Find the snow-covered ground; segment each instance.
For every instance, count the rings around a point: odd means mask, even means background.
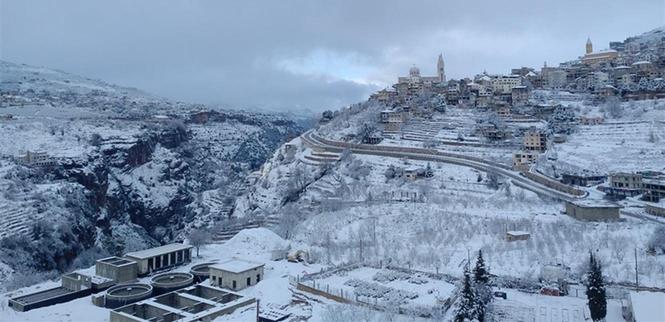
[[[560,144],[554,144],[552,149],[547,152],[547,156],[556,156],[555,166],[560,163],[562,168],[567,164],[574,165],[579,168],[606,173],[617,171],[633,172],[650,170],[655,171],[665,171],[665,125],[665,118],[660,121],[613,122],[598,125],[580,126],[574,134],[569,136],[567,142]]]
[[[500,322],[525,321],[546,322],[581,322],[590,320],[590,316],[587,305],[587,299],[569,296],[560,297],[526,293],[512,290],[497,290],[507,293],[507,299],[496,298],[493,302],[493,308],[495,311],[495,321]],[[622,322],[625,321],[622,315],[622,305],[621,301],[615,300],[608,300],[606,321]]]

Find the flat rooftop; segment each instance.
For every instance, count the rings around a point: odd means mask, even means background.
[[[110,265],[117,266],[121,266],[129,264],[136,263],[135,262],[125,258],[118,257],[112,256],[114,257],[110,257],[102,259],[97,260],[97,262],[105,263]]]
[[[264,266],[266,264],[240,259],[232,259],[220,263],[208,266],[212,269],[216,269],[233,273],[240,273],[257,268]]]
[[[21,304],[25,305],[29,304],[43,301],[52,298],[58,297],[69,293],[73,293],[73,291],[67,289],[62,287],[57,287],[45,290],[25,295],[11,299],[12,300]]]
[[[620,208],[622,207],[618,204],[604,200],[576,200],[572,201],[569,201],[570,203],[583,208]]]
[[[190,249],[194,246],[177,243],[172,243],[174,244],[169,244],[157,247],[139,251],[127,253],[125,256],[128,257],[140,259],[145,259],[150,258],[177,251]]]
[[[521,235],[529,235],[530,233],[526,231],[507,231],[507,234],[516,236]]]

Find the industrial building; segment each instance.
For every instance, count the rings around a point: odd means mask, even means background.
[[[137,262],[127,259],[119,257],[110,257],[102,259],[96,261],[95,270],[95,274],[99,276],[108,278],[119,283],[133,280],[137,278],[138,274],[138,269]]]
[[[566,214],[576,219],[584,221],[605,221],[618,220],[620,217],[620,208],[622,207],[617,204],[600,200],[595,201],[587,200],[580,200],[576,201],[566,201]]]
[[[222,315],[231,313],[238,308],[255,303],[256,300],[231,291],[199,284],[121,307],[110,312],[110,322],[117,322],[173,321],[185,322],[202,321],[211,321]]]
[[[136,262],[138,267],[138,275],[140,276],[148,274],[152,272],[164,269],[170,267],[183,264],[191,261],[191,252],[193,247],[190,245],[175,243],[161,246],[145,250],[138,251],[125,254],[125,258],[129,259]]]
[[[211,284],[217,286],[234,290],[240,290],[256,284],[262,280],[264,272],[264,264],[249,261],[240,259],[232,259],[227,261],[209,266],[210,272]]]
[[[126,254],[125,257],[110,257],[102,259],[96,261],[95,274],[91,276],[86,274],[75,272],[62,275],[62,286],[40,291],[10,299],[9,306],[18,311],[24,311],[65,302],[99,292],[120,283],[136,280],[138,276],[149,274],[154,271],[186,263],[191,261],[191,252],[192,246],[175,243]]]

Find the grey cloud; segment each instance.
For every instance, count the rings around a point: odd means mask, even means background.
[[[120,84],[141,88],[156,94],[187,101],[224,103],[239,106],[262,106],[280,109],[295,107],[316,109],[331,108],[363,99],[373,90],[388,83],[407,70],[411,64],[418,64],[424,73],[433,73],[435,57],[443,51],[449,76],[456,78],[474,74],[486,69],[491,72],[508,72],[510,68],[522,65],[539,66],[546,60],[552,64],[575,57],[581,53],[587,36],[592,38],[597,48],[602,48],[611,40],[618,40],[663,25],[665,11],[662,0],[620,1],[391,1],[217,1],[153,0],[131,1],[46,1],[1,0],[1,59],[56,68]],[[352,62],[365,72],[360,83],[345,77],[345,71],[297,73],[281,68],[276,61],[292,56],[292,61],[302,61],[316,49],[334,53],[333,57],[358,57]]]

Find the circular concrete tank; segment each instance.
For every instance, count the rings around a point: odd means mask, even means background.
[[[190,270],[190,272],[194,277],[197,283],[203,282],[204,281],[209,278],[209,266],[214,264],[216,263],[210,262],[209,263],[205,263],[194,265]]]
[[[136,283],[134,284],[129,284],[117,285],[108,289],[105,296],[105,307],[110,308],[115,308],[146,299],[152,296],[153,290],[152,285]]]
[[[151,280],[151,284],[154,288],[155,292],[160,294],[179,289],[190,285],[194,283],[194,275],[189,273],[179,272],[169,272],[154,276]]]

